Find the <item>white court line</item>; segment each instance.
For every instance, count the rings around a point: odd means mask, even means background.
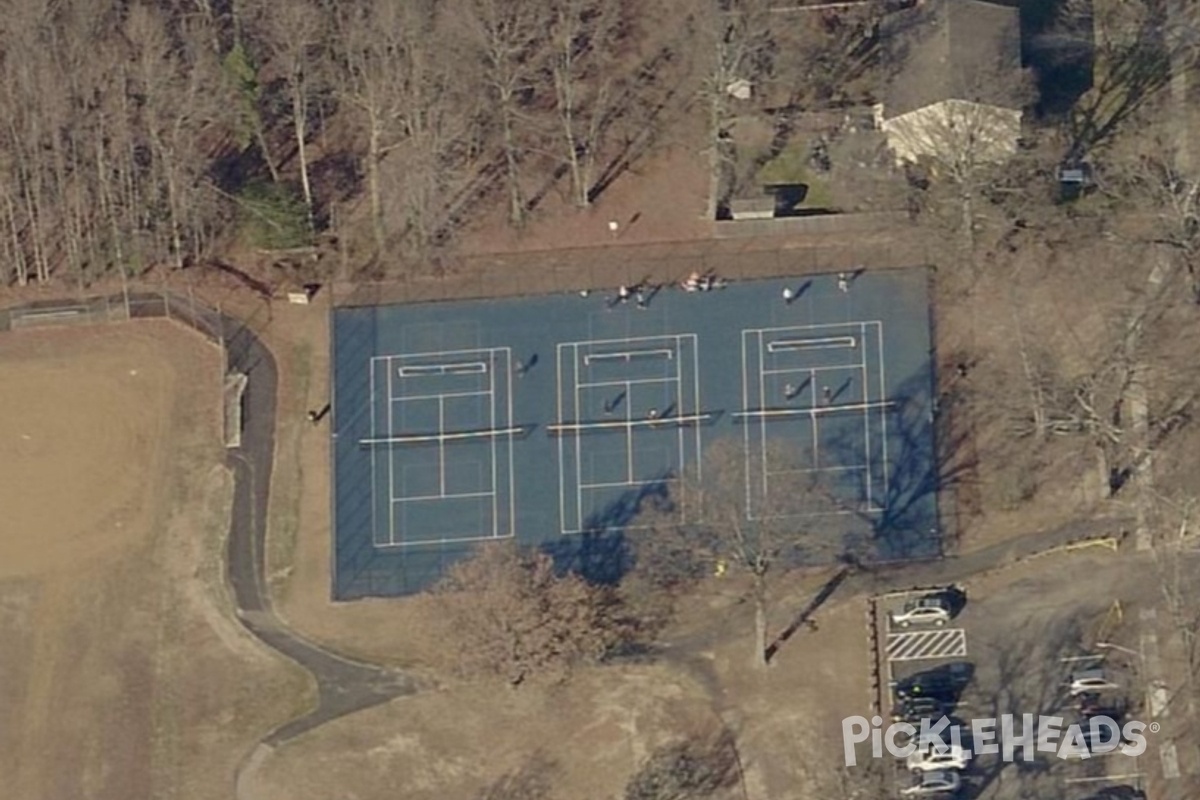
[[[815,473],[843,472],[866,470],[869,468],[862,465],[853,465],[851,466],[839,466],[812,468],[792,468],[772,470],[771,474],[777,476],[781,475]]]
[[[673,360],[673,351],[669,349],[647,349],[624,352],[608,353],[590,353],[585,355],[583,360],[584,366],[591,366],[592,361],[618,360],[628,362],[641,358],[652,358],[664,357],[668,360]]]
[[[379,454],[375,451],[371,451],[371,504],[372,526],[372,545],[378,544],[378,531],[377,508],[378,504],[377,467],[377,458]],[[375,365],[372,359],[369,363],[370,385],[370,428],[372,439],[376,434],[376,419],[375,396],[376,388]],[[389,516],[391,512],[391,506],[389,502]],[[389,486],[389,499],[391,491]]]
[[[494,497],[494,492],[483,492],[445,493],[438,494],[415,496],[395,497],[390,501],[394,504],[399,504],[412,502],[442,500],[479,498]]]
[[[818,374],[827,370],[863,369],[865,362],[865,344],[868,326],[875,326],[879,348],[880,366],[880,397],[886,397],[886,387],[883,377],[882,322],[877,319],[849,322],[794,325],[742,330],[743,391],[743,411],[731,414],[735,418],[759,417],[763,454],[763,491],[766,496],[769,484],[768,476],[781,474],[769,470],[765,435],[766,421],[769,417],[788,417],[801,414],[809,414],[812,432],[812,454],[814,466],[819,464],[819,415],[862,409],[866,418],[864,425],[870,426],[870,407],[888,408],[896,404],[884,401],[874,406],[866,404],[818,407]],[[764,384],[765,375],[807,373],[812,405],[810,409],[766,409],[750,410],[748,348],[751,335],[757,335],[760,349],[759,360],[760,407],[766,404]],[[835,335],[770,342],[766,349],[773,353],[791,349],[802,350],[815,344],[830,347],[837,342],[860,350],[857,363],[795,369],[772,367],[766,369],[762,351],[764,338],[767,334],[781,336],[794,335],[804,331],[823,332],[834,334],[845,332],[842,336]],[[746,443],[747,508],[753,508],[750,474],[750,432],[747,424],[744,439]],[[886,413],[884,419],[884,476],[886,488]],[[867,499],[867,505],[873,504],[873,481]],[[864,434],[864,444],[870,457],[870,440]],[[817,468],[812,471],[835,471],[837,468]],[[868,480],[872,480],[869,466],[866,471]],[[864,378],[864,393],[870,389]]]
[[[876,506],[867,506],[859,505],[854,508],[842,508],[825,511],[801,511],[793,513],[773,514],[753,518],[760,519],[796,518],[856,516],[880,514],[884,512],[883,508]]]
[[[449,537],[442,537],[434,539],[426,539],[404,542],[396,542],[389,545],[380,545],[379,549],[429,546],[452,545],[482,542],[495,541],[495,537],[484,535],[475,535],[474,536],[447,538]]]
[[[487,364],[483,362],[461,362],[457,363],[426,365],[418,365],[402,366],[398,368],[398,376],[402,378],[452,375],[475,374],[487,372]]]
[[[618,430],[630,427],[665,428],[674,426],[683,427],[692,423],[700,423],[714,418],[714,413],[703,413],[684,416],[676,415],[665,417],[630,419],[615,421],[581,422],[569,422],[549,424],[545,426],[548,432],[560,433],[573,431],[580,432],[609,429]]]
[[[856,339],[850,335],[843,337],[831,337],[788,340],[778,340],[769,342],[767,346],[768,352],[773,353],[784,351],[792,351],[822,349],[833,349],[856,348]]]
[[[873,502],[873,493],[872,478],[870,470],[871,451],[870,412],[866,411],[863,416],[864,428],[863,434],[864,440],[864,456],[867,464],[865,477],[866,481],[866,499],[868,503]],[[859,353],[861,369],[862,398],[864,402],[870,402],[870,382],[868,376],[866,353],[866,323],[860,323],[860,340],[864,343]]]
[[[890,489],[889,485],[890,477],[888,454],[887,415],[886,411],[882,415],[882,431],[881,435],[882,445],[882,468],[884,489],[883,498],[886,503]],[[875,320],[879,358],[879,363],[880,397],[887,398],[885,374],[885,360],[882,339],[882,322]]]
[[[838,364],[829,366],[817,367],[771,368],[764,369],[764,374],[769,375],[783,375],[818,371],[828,371],[837,370],[854,369],[860,366],[856,363],[850,364]]]
[[[392,402],[402,402],[452,398],[482,396],[486,396],[490,393],[486,391],[454,392],[450,392],[442,394],[403,395],[395,398]]]
[[[512,426],[511,384],[509,388],[507,427],[496,430],[497,402],[495,374],[489,376],[489,388],[485,391],[466,391],[432,394],[406,395],[399,391],[394,380],[433,375],[494,373],[499,359],[511,362],[511,349],[507,347],[478,348],[374,356],[369,359],[371,378],[371,438],[360,440],[360,444],[393,444],[437,442],[439,454],[439,483],[444,499],[460,497],[487,497],[487,493],[446,494],[446,442],[489,437],[492,455],[493,485],[492,497],[493,529],[490,536],[435,540],[440,542],[472,541],[501,538],[500,514],[497,437],[508,437],[509,469],[508,536],[515,530],[515,481],[512,436],[526,432],[524,426]],[[382,362],[387,376],[388,434],[395,430],[395,405],[410,400],[438,400],[440,433],[432,435],[379,435],[379,421],[375,407],[375,362]],[[447,398],[488,396],[493,429],[486,431],[445,432],[445,407]],[[393,449],[388,457],[389,505],[423,498],[396,497],[395,492],[395,463],[398,454]],[[388,541],[385,546],[402,546],[409,543],[398,541],[395,515],[389,512]],[[444,361],[438,364],[408,364],[392,370],[393,363],[435,357]],[[372,452],[372,488],[377,486],[377,454]],[[487,361],[467,361],[451,362],[446,359],[463,356],[485,357]],[[372,527],[378,528],[376,502],[372,503]],[[410,543],[429,544],[434,540]]]
[[[497,537],[499,524],[498,517],[497,455],[497,437],[490,437],[491,461],[491,490],[492,504],[493,538]],[[494,367],[488,371],[489,383],[488,394],[489,420],[491,429],[496,429],[496,388],[495,377],[496,371]],[[495,360],[495,353],[491,355]],[[509,445],[511,449],[511,439]]]
[[[681,482],[679,477],[674,478],[664,478],[653,481],[641,481],[637,480],[587,483],[582,484],[581,488],[585,490],[597,489],[618,488],[633,486],[641,487],[649,483],[665,483],[669,484]]]
[[[660,342],[664,340],[676,340],[681,337],[690,334],[660,334],[658,335],[653,335],[634,337],[624,337],[596,340],[588,340],[577,342],[565,343],[577,348],[580,345],[586,345],[590,346],[599,345],[622,344],[633,344],[641,342]]]
[[[633,482],[634,465],[633,460],[633,427],[630,423],[626,428],[627,462],[627,480]],[[631,385],[626,382],[625,389],[626,395],[624,401],[626,412],[626,423],[632,422],[632,406]],[[577,436],[582,432],[577,430]]]
[[[564,461],[565,457],[564,449],[565,445],[564,438],[560,436],[558,446],[560,479],[559,480],[560,508],[560,530],[566,532],[566,498],[565,491],[566,473]],[[564,391],[562,369],[564,358],[563,353],[564,345],[560,343],[556,347],[557,362],[556,367],[556,401],[559,422],[565,421],[563,413],[563,403]]]
[[[781,334],[794,333],[802,331],[813,331],[833,329],[851,329],[860,324],[880,324],[880,320],[867,320],[855,322],[827,323],[817,323],[799,324],[756,329],[756,328],[744,329],[752,333],[773,334]]]
[[[509,528],[505,538],[515,537],[516,528],[515,517],[516,509],[514,444],[510,436],[507,443],[509,468],[508,481],[509,486],[508,507]],[[507,404],[507,424],[511,427],[513,423],[513,391],[511,365],[512,357],[510,348],[504,347],[502,351],[504,355],[505,369],[503,373],[506,388]]]
[[[388,432],[389,436],[394,430],[393,408],[392,373],[389,359],[386,371],[387,376],[388,418]],[[396,453],[389,450],[388,456],[389,468],[389,480],[388,493],[389,499],[393,499],[395,495],[394,466]],[[395,515],[391,503],[389,503],[389,544],[395,544]]]
[[[679,349],[679,365],[676,369],[676,414],[688,415],[688,398],[684,397],[683,384],[683,368],[684,362],[683,339],[679,339],[678,345]],[[688,451],[685,446],[686,440],[682,426],[676,429],[676,436],[679,446],[679,474],[683,475],[688,465]],[[685,520],[689,511],[684,508],[685,499],[680,497],[679,512]],[[695,345],[691,347],[692,359],[695,359],[696,353]],[[701,411],[698,407],[693,411]]]
[[[815,466],[819,466],[819,431],[816,413],[810,416],[810,422],[812,442],[812,462]],[[812,398],[811,402],[814,409],[818,401],[817,396],[817,369],[810,369],[809,384]],[[763,423],[765,425],[766,417],[762,417]]]
[[[769,496],[769,479],[767,465],[768,458],[767,451],[767,439],[766,424],[765,419],[760,422],[760,441],[762,465],[762,484],[763,502],[766,503]],[[758,342],[759,400],[760,404],[765,402],[766,395],[765,386],[764,362],[765,358],[763,336],[761,331],[758,335]]]
[[[444,399],[439,398],[438,405],[438,416],[439,414],[438,429],[439,435],[438,442],[439,464],[439,473],[440,491],[444,496],[445,492],[445,437],[446,433],[444,407],[445,403]]]
[[[694,395],[693,399],[695,407],[692,414],[700,414],[703,407],[701,403],[699,368],[699,343],[697,335],[689,333],[688,338],[692,346],[692,365],[694,385]],[[694,434],[696,455],[697,459],[696,467],[697,481],[702,481],[702,474],[703,454],[701,450],[702,442],[701,432],[697,426]],[[685,462],[681,467],[681,472],[686,468]]]
[[[577,531],[581,530],[584,513],[583,509],[582,480],[582,432],[576,429],[575,442],[576,480],[576,517],[573,530]],[[580,365],[579,343],[573,343],[573,349],[572,372],[574,405],[572,418],[578,419],[581,407],[579,382]]]
[[[664,334],[657,335],[559,343],[559,423],[545,426],[550,432],[574,433],[576,453],[576,484],[577,518],[570,527],[566,523],[565,504],[566,496],[564,464],[565,460],[566,436],[560,438],[560,499],[560,527],[565,534],[582,531],[584,487],[589,486],[582,481],[582,454],[584,447],[583,434],[590,430],[626,428],[627,470],[628,485],[643,485],[647,482],[633,480],[636,466],[633,449],[633,428],[674,425],[681,428],[684,424],[709,419],[712,415],[675,415],[667,418],[633,419],[632,386],[637,385],[658,385],[676,383],[677,394],[681,391],[681,366],[675,366],[676,374],[661,378],[588,381],[579,380],[593,360],[621,360],[627,362],[643,356],[665,356],[668,362],[676,364],[682,360],[682,343],[685,338],[693,343],[693,363],[698,364],[695,344],[696,334]],[[562,354],[567,347],[572,351],[572,381],[575,403],[571,418],[578,420],[582,410],[581,389],[595,387],[622,387],[625,394],[625,419],[621,421],[588,423],[568,422],[563,407],[567,378],[563,371],[565,360]],[[589,352],[600,345],[623,345],[627,347],[638,343],[657,343],[671,346],[640,350],[628,349],[618,352]],[[687,460],[682,445],[683,437],[680,430],[681,459]],[[701,437],[698,429],[695,433],[698,448]],[[699,380],[697,365],[695,378],[698,388]]]
[[[743,426],[744,432],[744,463],[746,509],[752,509],[751,486],[750,426]],[[742,367],[743,408],[750,408],[749,395],[749,368],[747,346],[749,339],[747,332],[743,331],[742,336]]]
[[[502,436],[510,436],[524,432],[526,428],[522,426],[512,426],[507,428],[453,432],[420,434],[407,434],[388,437],[378,437],[371,439],[360,439],[358,445],[409,444],[421,444],[436,443],[440,445],[450,441],[460,441],[491,438]]]
[[[435,357],[443,358],[447,357],[469,355],[477,357],[481,354],[488,353],[500,348],[477,348],[446,350],[427,351],[412,353],[402,353],[373,356],[371,360],[385,360],[430,358]]]
[[[856,403],[804,408],[765,408],[731,412],[731,417],[738,418],[792,417],[806,414],[816,416],[849,411],[860,411],[875,408],[889,408],[897,405],[897,401],[876,401],[867,403]]]
[[[648,384],[667,383],[674,379],[671,378],[649,378],[645,379],[616,380],[606,381],[590,381],[578,383],[578,386],[582,388],[596,387],[617,386],[633,384]]]
[[[683,363],[682,340],[676,343],[680,350],[678,361],[679,365],[675,372],[675,393],[677,409],[676,414],[686,414],[687,410],[683,390],[683,377],[682,373]],[[686,465],[684,429],[680,426],[677,430],[678,454],[678,469],[681,474],[684,472]]]

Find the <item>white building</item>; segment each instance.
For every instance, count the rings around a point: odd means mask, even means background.
[[[899,162],[929,159],[952,167],[961,160],[996,163],[1004,161],[1016,151],[1021,133],[1023,98],[1023,76],[1021,72],[1019,10],[984,0],[925,0],[913,8],[891,16],[883,30],[888,63],[894,71],[882,101],[875,109],[876,123]]]

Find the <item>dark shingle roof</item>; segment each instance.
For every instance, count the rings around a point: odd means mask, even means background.
[[[1006,107],[1020,107],[1016,97],[1020,72],[1020,36],[1018,9],[982,0],[926,0],[916,7],[890,16],[883,27],[886,66],[892,71],[884,95],[884,114],[891,118],[942,100],[959,99]]]

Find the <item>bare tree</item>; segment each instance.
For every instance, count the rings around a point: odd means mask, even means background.
[[[652,753],[626,786],[624,800],[697,800],[713,796],[737,784],[741,776],[740,760],[735,736],[728,728],[722,728],[689,737],[680,742],[665,746]]]
[[[221,97],[210,92],[211,87],[219,84],[220,71],[214,54],[208,47],[208,34],[196,22],[173,31],[160,13],[147,6],[133,6],[125,24],[125,30],[134,52],[131,86],[145,100],[140,123],[153,154],[157,196],[146,200],[162,199],[166,221],[166,248],[173,266],[181,267],[185,256],[200,233],[199,226],[189,219],[192,209],[204,203],[199,191],[205,185],[201,178],[206,164],[201,137],[207,127],[220,113]]]
[[[834,510],[835,504],[816,481],[818,473],[788,446],[771,444],[765,456],[772,475],[770,488],[755,469],[743,443],[730,439],[713,442],[703,456],[703,475],[685,478],[681,499],[690,519],[680,526],[680,534],[720,573],[727,571],[749,579],[748,598],[753,605],[754,665],[765,668],[768,660],[768,631],[772,582],[778,572],[812,552],[805,552],[805,547],[826,554],[840,545],[818,534],[813,521],[819,513]]]
[[[849,103],[867,104],[872,75],[880,57],[878,26],[885,12],[882,4],[863,3],[777,15],[771,35],[776,42],[770,74],[766,79],[767,90],[784,99],[785,109],[808,108]]]
[[[381,168],[384,157],[399,144],[400,124],[405,108],[405,63],[413,57],[409,32],[410,14],[423,10],[424,2],[398,3],[364,1],[336,6],[337,58],[341,67],[340,97],[360,113],[366,139],[366,151],[364,161],[373,242],[376,258],[386,251],[387,232]]]
[[[927,159],[933,179],[946,181],[953,189],[958,215],[958,227],[964,238],[966,252],[975,252],[976,204],[982,190],[999,166],[1014,154],[1021,113],[1013,109],[953,99],[942,102],[911,124],[903,117],[885,123],[893,148],[904,148],[913,160]]]
[[[314,202],[310,176],[308,144],[312,100],[321,76],[320,66],[324,64],[323,49],[327,46],[326,33],[329,27],[328,20],[319,6],[310,0],[289,0],[281,3],[257,3],[251,11],[251,21],[270,58],[271,65],[284,79],[293,139],[296,149],[301,186],[311,228]]]
[[[582,207],[590,205],[597,158],[602,136],[609,124],[612,110],[616,47],[622,23],[622,4],[587,0],[556,0],[551,5],[549,25],[551,75],[555,89],[556,109],[563,150],[569,171],[575,205]]]
[[[536,752],[518,768],[506,774],[485,788],[479,795],[477,800],[546,800],[552,796],[552,785],[551,780],[558,766],[542,752]]]
[[[1194,57],[1194,48],[1190,44],[1191,37],[1176,35],[1188,25],[1184,19],[1168,19],[1168,7],[1173,4],[1144,1],[1123,3],[1094,3],[1090,0],[1067,0],[1060,8],[1056,36],[1069,41],[1076,41],[1093,50],[1095,65],[1093,86],[1074,108],[1069,122],[1072,136],[1071,154],[1083,156],[1109,138],[1148,101],[1153,100],[1170,79],[1171,71],[1182,66],[1183,61]]]
[[[523,109],[527,97],[536,90],[536,81],[544,66],[544,52],[548,20],[546,4],[521,0],[456,0],[453,13],[462,25],[463,41],[478,66],[475,74],[490,95],[502,149],[509,222],[518,226],[525,220],[527,203],[522,181],[521,161],[525,146],[522,140],[522,130],[525,120]]]
[[[737,115],[736,102],[732,92],[737,81],[745,81],[754,84],[771,72],[771,35],[772,17],[769,0],[702,0],[690,6],[687,20],[699,61],[700,79],[699,98],[706,110],[706,151],[708,160],[709,182],[706,217],[713,220],[732,185],[736,159],[732,141],[732,128]]]
[[[523,554],[511,543],[483,545],[472,558],[454,565],[434,595],[448,642],[456,644],[460,664],[466,671],[501,676],[513,687],[538,676],[563,680],[574,665],[599,660],[628,639],[631,630],[621,615],[616,595],[608,588],[592,585],[576,574],[557,575],[552,558],[544,553]]]
[[[432,11],[415,19],[408,28],[414,43],[413,58],[405,62],[406,111],[402,119],[403,145],[397,154],[404,174],[397,180],[404,217],[404,228],[409,249],[416,258],[427,259],[431,249],[446,242],[465,208],[479,196],[493,174],[496,160],[485,131],[487,99],[478,93],[470,71],[464,76],[462,46],[452,31],[456,23],[449,14]]]

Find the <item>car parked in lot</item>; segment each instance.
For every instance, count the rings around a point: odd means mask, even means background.
[[[1080,714],[1085,720],[1094,717],[1106,717],[1119,724],[1125,717],[1128,711],[1127,702],[1124,698],[1109,696],[1096,692],[1088,692],[1076,696],[1077,706]]]
[[[940,594],[929,594],[909,601],[900,610],[891,612],[890,618],[893,625],[904,628],[914,625],[929,625],[942,626],[949,622],[953,616],[949,601]]]
[[[906,766],[910,772],[920,772],[944,770],[960,770],[965,768],[971,755],[959,745],[935,739],[918,740],[916,751],[906,758]]]
[[[1079,737],[1080,742],[1064,739],[1059,750],[1061,757],[1071,759],[1111,753],[1116,751],[1122,741],[1120,729],[1110,729],[1100,725],[1094,729],[1089,725],[1089,721],[1085,718],[1077,722],[1081,729]]]
[[[951,795],[957,792],[962,785],[961,777],[958,772],[950,770],[936,770],[915,774],[910,785],[900,790],[901,795],[907,797],[921,797],[943,795]]]
[[[1107,787],[1096,794],[1089,796],[1083,800],[1146,800],[1146,796],[1145,792],[1132,786],[1126,785]]]
[[[892,718],[896,723],[901,721],[918,724],[923,720],[937,720],[953,711],[953,705],[933,697],[913,697],[900,700],[894,706],[892,710]]]
[[[1072,674],[1068,682],[1070,694],[1074,697],[1087,693],[1092,694],[1119,689],[1119,685],[1113,682],[1102,669],[1091,669]]]
[[[933,697],[948,703],[956,703],[974,675],[974,665],[969,662],[952,662],[923,671],[897,681],[894,687],[894,694],[899,700],[914,697]]]

